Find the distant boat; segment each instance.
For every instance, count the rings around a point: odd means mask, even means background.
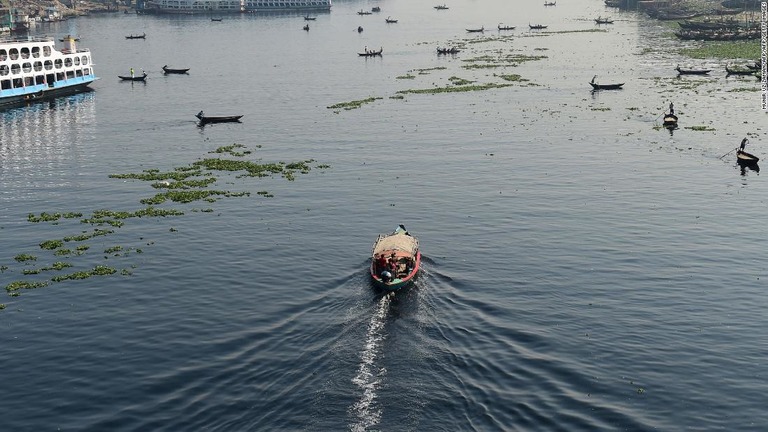
[[[613,24],[614,22],[614,20],[607,18],[606,18],[599,17],[595,19],[596,24]]]
[[[680,75],[705,75],[712,71],[709,69],[684,69],[682,68],[678,65],[675,69],[678,73]]]
[[[121,80],[126,81],[145,81],[147,76],[146,72],[145,71],[141,76],[118,76]]]
[[[146,35],[144,32],[143,34],[139,35],[134,35],[132,34],[124,37],[127,39],[145,39]]]
[[[389,17],[388,17],[385,19],[386,23],[396,23],[399,21],[396,19],[392,19]]]
[[[191,68],[176,69],[172,68],[168,68],[165,64],[162,68],[162,69],[165,74],[187,74],[190,69]]]
[[[442,5],[440,5],[434,6],[434,9],[439,10],[445,10],[450,9],[444,4]]]
[[[446,48],[442,48],[438,47],[437,50],[437,55],[454,54],[455,54],[461,51],[458,48],[454,47]]]
[[[316,20],[316,17],[308,16],[304,16],[304,20],[308,21],[312,21]]]
[[[222,18],[211,18],[211,21],[216,22],[220,22],[224,19]]]
[[[545,6],[556,6],[556,1],[550,2],[546,2],[545,0],[544,5]]]
[[[730,69],[727,64],[725,67],[728,76],[729,75],[750,75],[755,73],[757,71],[750,69]]]
[[[471,33],[480,32],[484,32],[484,27],[482,27],[480,28],[466,29],[466,31]]]
[[[592,80],[589,84],[592,86],[593,90],[615,90],[622,89],[624,83],[608,84],[599,84],[595,83],[596,76],[594,76]]]
[[[373,12],[361,10],[356,13],[359,15],[371,15],[372,13]]]
[[[500,23],[497,28],[498,28],[499,31],[512,30],[513,30],[517,27],[513,26],[505,26]]]
[[[529,22],[529,28],[532,29],[545,29],[549,26],[543,25],[538,24],[536,25],[531,25]]]
[[[374,6],[376,7],[372,7],[371,11],[374,12],[381,12],[381,8],[378,6]]]
[[[213,123],[238,122],[239,122],[243,115],[218,116],[205,116],[203,111],[200,111],[196,116],[199,120],[201,125]]]
[[[744,149],[748,142],[748,138],[744,138],[741,143],[740,147],[737,150],[737,162],[741,165],[754,166],[758,164],[759,158],[756,156],[746,152]]]
[[[370,57],[377,56],[381,56],[383,51],[383,47],[378,50],[367,50],[367,49],[363,52],[362,53],[358,53],[359,56]]]
[[[309,24],[306,24],[303,26],[303,30],[308,31],[309,31],[310,27],[309,28]]]
[[[669,108],[669,112],[665,113],[663,119],[663,126],[668,129],[673,129],[677,128],[678,122],[678,117],[674,113],[674,107],[673,103],[670,103]]]
[[[362,26],[360,26],[357,28],[357,32],[360,33],[364,31],[362,30],[364,30]]]

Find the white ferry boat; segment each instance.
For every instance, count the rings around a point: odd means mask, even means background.
[[[162,14],[183,14],[216,13],[262,12],[277,11],[285,11],[298,10],[302,11],[313,10],[319,11],[330,10],[333,0],[142,0],[138,0],[137,5],[137,13]]]
[[[76,44],[76,37],[68,36],[63,39],[64,45],[60,51],[56,49],[54,40],[50,38],[32,38],[9,40],[0,40],[0,107],[22,104],[28,102],[88,91],[88,86],[98,78],[93,74],[91,52],[87,49],[77,49]]]

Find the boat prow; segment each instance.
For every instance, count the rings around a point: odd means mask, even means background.
[[[421,254],[419,248],[419,241],[408,232],[402,224],[393,233],[386,235],[379,235],[372,248],[372,261],[370,267],[370,274],[375,286],[386,291],[394,291],[411,284],[420,271]]]

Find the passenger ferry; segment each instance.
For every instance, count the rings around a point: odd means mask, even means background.
[[[166,14],[184,14],[217,13],[264,12],[274,11],[309,10],[315,10],[319,11],[330,10],[333,0],[142,0],[138,0],[137,5],[137,13]]]
[[[56,49],[54,40],[50,38],[32,38],[8,40],[0,40],[0,108],[33,101],[89,91],[88,86],[98,78],[93,74],[91,52],[87,49],[76,48],[76,38],[72,36],[63,37],[64,46],[60,51]]]

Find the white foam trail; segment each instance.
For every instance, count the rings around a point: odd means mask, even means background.
[[[361,354],[361,362],[357,375],[351,381],[362,389],[362,394],[359,400],[350,409],[357,418],[355,422],[349,427],[352,432],[362,432],[379,423],[381,416],[381,409],[376,406],[375,402],[379,385],[386,372],[386,368],[376,368],[375,361],[379,353],[381,343],[385,338],[383,330],[388,309],[392,297],[391,294],[382,297],[377,308],[368,325],[368,329],[364,348]]]

